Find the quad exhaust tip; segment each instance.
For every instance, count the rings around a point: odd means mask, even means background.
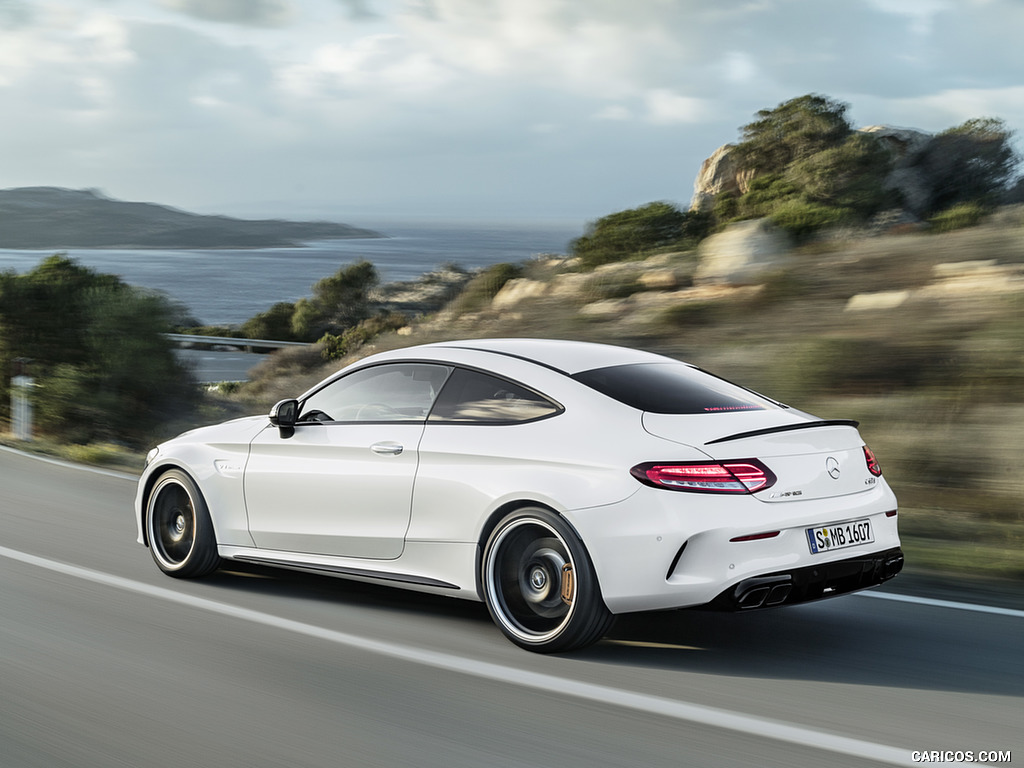
[[[904,556],[900,548],[896,547],[879,553],[813,565],[779,573],[745,579],[727,588],[704,607],[711,610],[741,611],[813,601],[857,591],[879,585],[896,576],[904,568]]]
[[[734,598],[739,608],[743,610],[780,605],[785,602],[791,591],[793,586],[791,578],[787,575],[768,577],[750,579],[740,583],[736,588]]]

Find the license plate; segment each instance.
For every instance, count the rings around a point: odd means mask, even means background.
[[[812,554],[816,554],[856,546],[874,541],[870,520],[865,519],[846,523],[812,528],[806,530],[810,550]]]

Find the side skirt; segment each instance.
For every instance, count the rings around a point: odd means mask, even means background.
[[[247,554],[237,554],[230,559],[257,564],[341,577],[363,579],[459,591],[458,585],[438,580],[412,574],[395,573],[375,570],[325,564],[316,564],[263,557]]]

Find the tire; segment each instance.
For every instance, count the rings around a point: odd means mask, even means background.
[[[513,643],[527,650],[543,653],[564,652],[589,646],[601,638],[611,626],[613,617],[604,604],[594,568],[583,544],[573,530],[562,518],[546,509],[532,507],[518,510],[503,518],[487,539],[482,560],[482,585],[486,604],[494,622]]]
[[[148,499],[146,513],[147,532],[151,554],[158,567],[168,575],[181,578],[195,578],[208,575],[216,570],[220,565],[215,534],[206,504],[197,485],[186,473],[175,469],[163,473],[153,487]]]

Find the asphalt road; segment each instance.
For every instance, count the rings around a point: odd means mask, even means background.
[[[165,578],[134,539],[131,477],[85,471],[0,450],[0,766],[7,768],[214,766],[221,768],[355,766],[460,768],[558,766],[819,768],[823,766],[915,765],[914,751],[1000,751],[1024,762],[1024,610],[993,611],[856,595],[804,606],[744,615],[672,612],[621,618],[609,638],[583,653],[550,657],[521,652],[502,637],[480,604],[285,572],[229,569],[201,582]]]

